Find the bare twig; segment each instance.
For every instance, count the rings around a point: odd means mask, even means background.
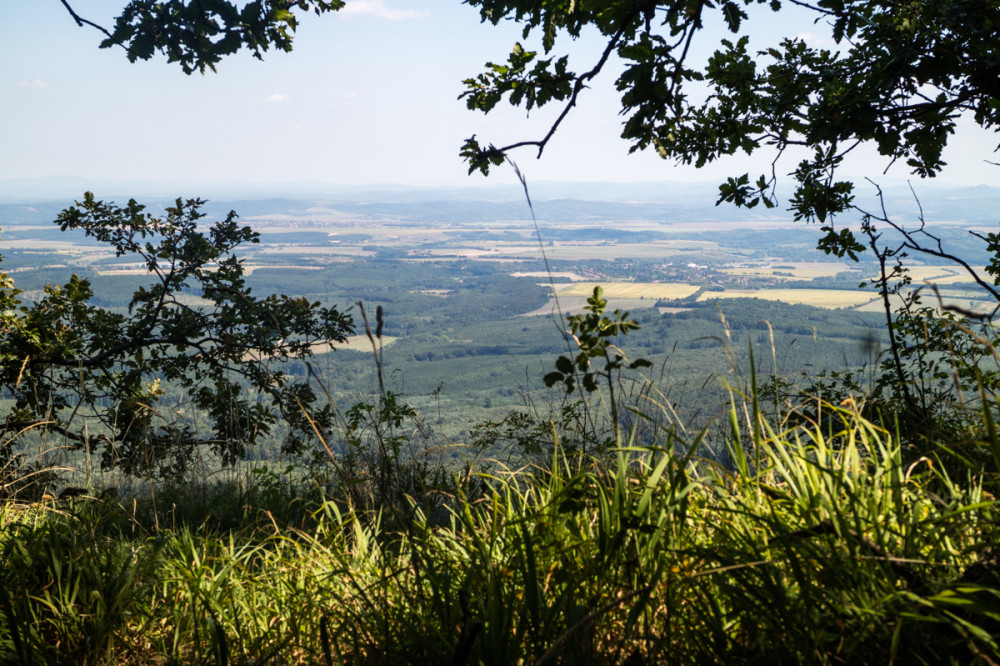
[[[67,0],[60,0],[68,12],[77,24],[78,26],[82,27],[86,25],[90,26],[98,30],[111,39],[112,34],[104,27],[89,20],[85,19],[78,15],[70,5]]]

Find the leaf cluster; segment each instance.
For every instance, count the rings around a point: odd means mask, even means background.
[[[303,413],[305,409],[323,427],[333,421],[329,408],[313,408],[318,399],[308,382],[294,381],[279,369],[283,361],[309,358],[316,343],[344,339],[351,331],[351,318],[335,308],[284,295],[256,296],[246,284],[242,264],[235,252],[240,245],[257,242],[257,233],[237,224],[235,212],[203,231],[200,227],[202,200],[178,200],[158,218],[132,199],[123,207],[100,201],[88,192],[83,201],[63,212],[56,221],[63,230],[78,229],[112,247],[116,255],[138,258],[152,283],[137,286],[127,311],[112,311],[91,304],[93,292],[88,281],[74,275],[65,286],[49,286],[36,302],[21,302],[8,279],[0,293],[7,306],[0,315],[4,335],[0,345],[0,391],[14,403],[4,422],[8,434],[34,427],[63,434],[76,448],[101,449],[103,465],[131,473],[152,467],[166,474],[182,474],[198,445],[210,445],[226,464],[234,462],[281,420],[287,425],[284,448],[296,451],[313,428]],[[210,433],[200,432],[196,421],[180,416],[185,408],[160,405],[167,384],[189,399],[195,411],[208,419]]]
[[[575,390],[578,376],[586,392],[594,392],[599,388],[598,379],[610,380],[614,373],[623,369],[635,369],[652,365],[643,358],[627,364],[623,352],[613,343],[618,337],[641,327],[637,322],[628,318],[628,314],[616,309],[611,317],[603,315],[608,302],[602,296],[602,289],[596,286],[584,309],[590,313],[566,317],[570,327],[570,333],[579,350],[575,355],[561,355],[556,360],[556,369],[543,377],[547,387],[560,383],[565,385],[568,394]],[[601,369],[594,369],[591,365],[591,359],[604,359],[606,365]]]
[[[751,181],[748,174],[731,178],[720,189],[720,203],[775,205],[776,163],[789,148],[806,148],[811,154],[791,174],[796,184],[790,204],[796,218],[828,225],[827,249],[842,256],[858,249],[832,226],[832,217],[852,208],[853,183],[835,177],[844,156],[861,144],[873,145],[889,164],[902,160],[918,177],[934,177],[945,165],[941,155],[961,116],[967,115],[985,129],[995,128],[1000,118],[1000,64],[994,50],[1000,28],[1000,3],[996,0],[833,0],[797,1],[729,0],[718,2],[695,0],[589,2],[570,0],[470,0],[485,21],[515,20],[523,25],[525,35],[538,30],[547,54],[562,34],[575,39],[585,27],[599,32],[607,46],[599,62],[589,71],[575,74],[564,58],[540,61],[528,72],[513,55],[506,67],[466,82],[470,106],[488,113],[503,96],[516,105],[537,106],[564,99],[564,112],[543,139],[499,147],[467,142],[461,153],[472,169],[487,173],[511,149],[532,144],[542,150],[565,114],[576,104],[579,87],[602,69],[613,51],[625,65],[615,84],[622,97],[623,136],[632,151],[654,149],[662,158],[699,167],[736,153],[757,154],[763,149],[773,154],[772,170]],[[791,5],[808,11],[828,29],[835,48],[822,48],[797,37],[812,25],[787,23],[789,36],[776,46],[753,50],[749,34],[756,21],[769,21],[768,8],[783,25]],[[693,46],[712,38],[705,27],[720,22],[733,37],[719,39],[706,63],[692,62]],[[567,100],[563,94],[572,82],[574,92]],[[523,89],[550,92],[525,96]]]
[[[489,112],[505,96],[509,96],[509,102],[516,107],[523,103],[527,111],[553,100],[566,100],[572,92],[571,82],[576,75],[566,71],[567,57],[563,56],[553,63],[551,59],[537,61],[529,70],[529,66],[536,58],[538,52],[525,50],[521,44],[516,43],[506,64],[487,63],[488,71],[465,81],[467,89],[459,98],[466,98],[468,109]]]
[[[214,71],[221,59],[246,47],[258,60],[270,47],[287,52],[292,50],[293,35],[298,24],[294,10],[314,12],[318,15],[340,9],[345,3],[341,0],[255,0],[239,3],[226,0],[130,0],[116,20],[113,31],[103,31],[109,36],[101,42],[102,49],[120,45],[125,48],[130,62],[151,59],[157,51],[167,56],[168,62],[180,64],[185,73]],[[80,25],[84,22],[70,10]]]

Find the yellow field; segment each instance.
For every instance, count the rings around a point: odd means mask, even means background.
[[[345,343],[321,344],[313,345],[312,349],[314,354],[321,354],[329,352],[332,349],[347,349],[364,352],[372,350],[371,343],[367,335],[358,335],[349,337]],[[394,342],[398,338],[389,336],[382,336],[381,341],[381,346],[385,347]]]
[[[915,284],[921,282],[928,282],[941,285],[973,281],[971,276],[961,267],[953,266],[917,266],[909,268],[909,272]],[[986,275],[984,267],[978,267],[974,266],[973,268],[982,275]]]
[[[599,283],[595,282],[581,282],[573,284],[556,285],[558,296],[579,296],[586,297],[591,295],[595,286],[602,286],[604,298],[624,299],[628,298],[635,299],[641,298],[650,299],[675,299],[689,297],[697,291],[698,287],[681,283],[620,282]]]
[[[323,246],[294,245],[290,246],[268,246],[257,251],[266,256],[273,254],[279,255],[288,254],[333,255],[356,256],[374,256],[375,253],[362,250],[357,246],[346,245],[340,246]]]
[[[790,304],[801,304],[830,309],[847,308],[856,307],[867,303],[875,298],[874,294],[857,290],[788,289],[765,289],[756,291],[741,291],[707,292],[698,297],[698,301],[707,301],[726,298],[755,298],[782,302]]]
[[[994,301],[943,295],[940,300],[931,293],[924,291],[922,303],[927,306],[933,307],[940,312],[946,307],[950,306],[960,308],[955,314],[959,316],[965,311],[969,311],[984,314],[990,313],[998,304]],[[885,310],[881,298],[856,309],[867,312],[872,311],[881,312]],[[894,310],[903,306],[902,298],[894,295],[890,301]]]
[[[956,271],[956,274],[949,276],[931,280],[931,282],[941,285],[953,284],[967,282],[973,282],[973,279],[966,271],[962,270],[960,271]],[[980,271],[980,275],[988,282],[992,282],[992,278],[988,277],[985,272]]]

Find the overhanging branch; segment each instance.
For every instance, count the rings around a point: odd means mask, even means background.
[[[547,133],[542,139],[517,142],[500,148],[495,148],[488,151],[503,154],[512,149],[527,146],[538,146],[538,156],[540,158],[546,146],[570,111],[576,104],[579,95],[586,86],[586,82],[592,79],[600,73],[631,23],[640,13],[636,12],[621,24],[622,25],[609,42],[596,65],[590,70],[577,77],[569,100]]]
[[[89,20],[85,19],[78,15],[68,2],[67,0],[60,0],[68,12],[77,24],[78,26],[82,27],[86,25],[95,28],[110,38],[112,35],[106,28]]]

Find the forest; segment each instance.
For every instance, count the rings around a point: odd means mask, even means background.
[[[471,135],[456,150],[471,174],[513,170],[520,185],[504,190],[391,190],[204,198],[13,195],[0,206],[0,664],[322,664],[997,663],[1000,659],[1000,431],[1000,357],[994,318],[1000,306],[1000,246],[992,188],[884,187],[845,176],[845,158],[862,143],[923,179],[943,171],[946,144],[969,123],[996,128],[1000,4],[992,0],[782,2],[468,0],[486,26],[516,22],[526,43],[463,82],[462,104],[489,117],[501,102],[526,110],[557,109],[540,120],[540,138],[494,143]],[[138,68],[157,58],[187,75],[224,77],[220,64],[243,49],[259,60],[293,50],[299,28],[352,8],[340,0],[125,0],[113,24],[93,20],[79,3],[62,2],[67,18]],[[637,184],[565,185],[539,197],[515,160],[527,149],[541,157],[612,59],[627,148],[702,168],[736,153],[763,156],[764,174],[727,176],[713,187],[675,187],[657,199]],[[832,51],[791,36],[762,51],[748,50],[750,26],[788,16],[794,8],[828,30]],[[599,38],[596,62],[574,63],[558,49],[584,33]],[[700,65],[690,49],[704,41],[711,55]]]

